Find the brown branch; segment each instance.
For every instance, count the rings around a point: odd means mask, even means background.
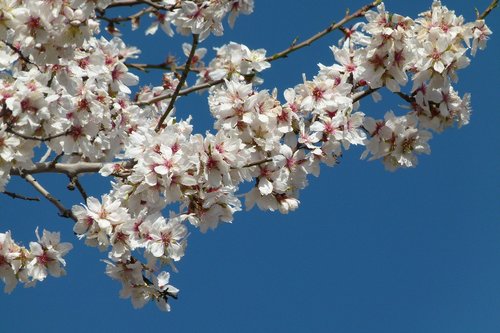
[[[65,174],[74,177],[74,176],[86,173],[96,173],[107,164],[120,165],[121,169],[124,169],[112,175],[119,177],[127,173],[125,172],[133,166],[133,161],[125,161],[121,162],[112,162],[108,163],[90,162],[64,163],[57,163],[47,162],[37,163],[32,167],[24,169],[14,168],[10,169],[10,175],[20,176],[29,174],[50,173],[54,173]]]
[[[127,66],[144,72],[148,72],[148,69],[156,69],[174,71],[184,71],[185,67],[186,66],[175,66],[170,64],[166,62],[159,64],[152,64],[130,63],[123,63]],[[192,72],[200,72],[200,68],[190,68],[191,73]]]
[[[318,33],[307,40],[299,44],[296,44],[296,38],[294,41],[288,48],[271,56],[266,58],[266,61],[273,61],[285,57],[290,53],[311,44],[322,37],[336,29],[343,27],[344,24],[353,19],[364,15],[369,10],[380,4],[381,0],[377,0],[369,4],[364,6],[352,14],[351,15],[347,15],[340,21],[331,25],[324,30]],[[202,90],[222,83],[224,79],[211,81],[179,91],[178,96],[184,96],[196,91]],[[138,102],[137,105],[142,106],[156,103],[165,99],[171,98],[174,94],[171,93],[158,96],[146,101]]]
[[[353,103],[355,103],[365,97],[370,95],[379,89],[380,88],[376,88],[374,89],[370,88],[368,89],[358,93],[354,94],[352,99],[353,101]]]
[[[42,195],[55,206],[59,211],[59,215],[63,217],[73,219],[71,220],[77,221],[76,217],[73,215],[72,211],[68,209],[57,199],[53,196],[30,174],[21,174],[21,178],[22,177],[31,185]]]
[[[175,3],[174,5],[168,6],[161,5],[151,1],[141,0],[143,1],[124,1],[117,3],[113,3],[109,5],[106,9],[98,11],[99,15],[98,14],[96,18],[104,20],[112,24],[128,21],[132,21],[139,18],[145,14],[160,11],[158,10],[172,11],[180,7],[180,2]],[[122,7],[126,6],[131,7],[137,5],[148,5],[148,7],[142,9],[136,13],[132,15],[123,17],[119,16],[120,17],[110,18],[105,15],[105,11],[110,8],[117,7]]]
[[[40,199],[36,197],[30,197],[22,195],[13,192],[5,191],[4,191],[0,193],[2,193],[14,199],[20,199],[28,201],[40,201]]]
[[[212,87],[212,86],[220,84],[224,82],[224,79],[220,79],[218,80],[210,81],[205,83],[181,90],[178,94],[178,96],[184,96],[194,92]],[[160,95],[149,100],[141,102],[137,102],[137,106],[142,106],[156,103],[165,99],[171,98],[173,95],[173,93],[168,93],[170,94]]]
[[[497,7],[499,3],[499,0],[493,0],[490,4],[485,10],[482,14],[478,15],[477,19],[479,20],[483,20],[484,19],[489,15],[491,11]]]
[[[412,97],[401,92],[395,92],[396,96],[397,95],[407,102],[411,104],[415,102],[415,101],[414,97]]]
[[[20,57],[20,59],[24,61],[25,63],[30,64],[40,69],[38,65],[34,63],[26,56],[22,53],[20,49],[17,48],[13,45],[7,42],[2,40],[2,42],[6,45]]]
[[[176,100],[179,95],[181,88],[184,84],[187,78],[190,68],[196,49],[198,45],[199,35],[197,34],[193,34],[193,40],[190,52],[187,61],[186,61],[182,75],[170,100],[168,107],[160,118],[156,127],[154,131],[158,132],[161,130],[163,123],[173,108]]]
[[[148,13],[155,12],[153,11],[157,10],[151,7],[148,7],[143,9],[132,15],[123,17],[119,16],[119,17],[110,18],[106,16],[105,16],[103,10],[97,17],[97,19],[101,19],[110,23],[114,24],[128,21],[132,21],[136,19],[138,19],[142,16]]]
[[[84,200],[85,201],[87,200],[88,196],[85,190],[80,182],[77,175],[72,177],[68,175],[70,182],[67,187],[69,189],[68,190],[72,191],[76,188],[79,192]]]
[[[354,19],[362,16],[369,10],[375,7],[382,2],[380,0],[376,0],[371,3],[364,6],[359,9],[355,12],[351,14],[347,13],[345,17],[337,23],[333,23],[325,29],[306,40],[298,44],[293,44],[286,49],[266,58],[266,62],[267,61],[271,62],[280,58],[287,57],[289,53],[293,52],[302,48],[310,45],[317,40],[323,37],[333,31],[340,28],[346,23]]]
[[[259,165],[269,162],[271,162],[274,160],[271,158],[267,158],[269,159],[266,159],[251,163],[245,165],[241,168],[246,168]]]
[[[142,5],[143,3],[140,1],[132,0],[134,1],[126,1],[114,2],[107,6],[105,9],[108,9],[118,7],[123,7],[127,6],[130,7],[138,5]]]
[[[38,137],[25,135],[17,132],[11,127],[9,127],[11,126],[7,127],[6,132],[10,133],[23,139],[44,142],[49,141],[56,138],[69,134],[69,130],[61,133],[56,134],[46,137]]]
[[[156,3],[152,1],[144,0],[139,0],[140,3],[144,4],[149,5],[149,6],[159,10],[160,9],[166,9],[169,8],[162,5]]]
[[[166,6],[153,2],[155,1],[141,0],[132,0],[130,1],[122,1],[113,3],[107,6],[106,9],[118,7],[122,7],[127,6],[129,7],[139,5],[147,5],[154,8],[159,10],[161,9],[171,11],[175,9],[180,7],[180,3],[179,1],[175,4],[170,6]]]

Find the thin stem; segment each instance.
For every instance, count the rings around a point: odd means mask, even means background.
[[[270,62],[282,58],[287,57],[291,53],[302,48],[310,45],[317,40],[323,37],[333,31],[342,27],[346,23],[354,19],[362,16],[369,10],[375,7],[380,4],[381,0],[377,0],[373,2],[362,7],[355,12],[351,14],[347,14],[343,19],[336,23],[333,23],[325,29],[316,34],[308,39],[298,44],[293,43],[286,49],[266,58],[266,61]]]
[[[210,81],[205,83],[190,87],[179,91],[178,96],[184,96],[194,92],[212,87],[212,86],[220,84],[224,82],[224,79],[220,79],[218,80]],[[173,96],[173,93],[162,95],[157,96],[146,101],[140,102],[137,103],[138,106],[142,106],[156,103],[165,99],[171,98]]]
[[[74,176],[72,177],[68,175],[70,182],[67,187],[70,191],[72,191],[76,188],[77,189],[84,200],[85,201],[87,200],[88,196],[84,188],[79,180],[78,176]]]
[[[21,178],[22,177],[31,185],[43,196],[56,207],[59,211],[60,216],[71,219],[77,221],[76,217],[74,216],[72,212],[68,209],[57,199],[46,190],[32,175],[28,174],[21,174]]]
[[[332,24],[328,27],[300,44],[296,44],[295,39],[290,47],[267,58],[266,61],[273,61],[285,57],[290,53],[309,45],[331,32],[342,27],[346,23],[353,19],[364,15],[369,10],[380,4],[381,0],[377,0],[369,4],[364,6],[352,14],[350,15],[346,15],[342,20],[337,23]],[[209,88],[215,85],[223,83],[225,79],[221,79],[217,80],[211,81],[188,88],[179,91],[178,96],[182,96],[187,95],[193,92]],[[170,98],[175,94],[169,93],[170,94],[160,95],[143,102],[138,102],[137,105],[141,106],[153,104],[166,99]]]
[[[141,0],[133,0],[129,1],[122,1],[113,3],[107,6],[106,9],[108,9],[116,7],[120,7],[129,6],[129,7],[139,5],[148,5],[156,9],[161,9],[170,11],[174,9],[179,7],[181,5],[178,3],[170,6],[166,6],[153,2],[155,1]]]
[[[478,20],[482,20],[486,18],[490,13],[490,12],[498,6],[499,2],[499,0],[493,0],[490,4],[485,10],[482,14],[477,17]]]
[[[13,45],[7,42],[2,40],[2,42],[6,45],[13,51],[18,54],[18,55],[25,63],[30,64],[40,69],[37,64],[34,63],[17,48]]]
[[[361,92],[359,92],[353,95],[353,99],[352,97],[353,103],[354,103],[360,100],[365,97],[370,95],[379,89],[381,88],[376,88],[374,89],[370,88]]]
[[[407,102],[411,104],[415,102],[415,99],[412,97],[400,92],[395,92],[396,96],[397,95]]]
[[[259,161],[247,164],[242,167],[245,168],[246,168],[259,165],[269,162],[271,162],[274,160],[271,158],[267,158],[269,159],[266,159]]]
[[[148,72],[148,69],[156,69],[174,71],[184,71],[185,67],[186,66],[179,66],[177,67],[167,63],[155,64],[130,63],[125,63],[126,66],[145,72]],[[191,73],[192,72],[200,72],[200,68],[190,68]]]
[[[111,18],[104,16],[104,12],[102,12],[96,17],[98,18],[113,24],[128,21],[132,21],[138,19],[142,16],[148,13],[156,11],[154,10],[156,9],[149,7],[143,9],[132,15],[123,17],[120,16],[118,17]]]
[[[19,194],[13,192],[5,191],[4,191],[0,193],[2,193],[14,199],[20,199],[28,201],[40,201],[40,199],[36,197],[30,197]]]
[[[181,88],[184,84],[187,78],[193,58],[195,54],[196,49],[198,45],[199,35],[197,34],[193,34],[193,40],[190,52],[187,61],[186,61],[182,75],[170,100],[168,107],[160,118],[156,127],[154,131],[158,132],[161,130],[163,123],[173,108],[176,100],[179,95]]]
[[[6,132],[10,133],[23,139],[44,142],[49,141],[56,138],[64,136],[70,133],[67,131],[49,136],[47,137],[42,137],[28,136],[21,133],[16,132],[12,127],[7,127]]]

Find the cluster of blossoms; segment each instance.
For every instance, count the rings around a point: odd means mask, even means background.
[[[431,10],[421,14],[419,19],[415,20],[387,12],[383,4],[379,5],[376,11],[366,13],[367,23],[357,25],[362,31],[348,31],[342,49],[332,47],[337,61],[342,65],[336,69],[352,75],[352,81],[355,87],[369,86],[372,90],[384,86],[404,99],[409,105],[411,112],[402,116],[395,116],[392,112],[388,112],[383,121],[366,117],[363,122],[364,129],[369,136],[366,145],[367,149],[363,155],[375,159],[381,158],[389,170],[415,166],[417,162],[416,154],[431,152],[427,142],[431,137],[430,131],[440,132],[456,123],[459,127],[468,123],[470,115],[470,94],[460,97],[451,84],[458,80],[457,71],[467,66],[471,60],[466,56],[468,50],[473,56],[478,48],[485,48],[484,44],[491,32],[482,20],[464,24],[464,19],[441,5],[440,1],[434,1]],[[412,88],[406,95],[400,89],[407,84],[409,79],[411,74]]]
[[[171,218],[167,221],[161,214],[146,215],[146,211],[141,212],[133,218],[122,205],[121,201],[107,195],[103,195],[102,202],[92,197],[88,198],[86,207],[74,206],[72,211],[78,221],[74,227],[75,233],[81,238],[85,237],[86,245],[97,247],[102,251],[112,247],[108,257],[113,261],[107,262],[107,274],[111,277],[121,281],[123,288],[120,294],[124,297],[131,297],[134,307],[141,307],[149,300],[155,300],[162,310],[169,310],[167,297],[176,297],[177,291],[175,287],[168,285],[169,273],[162,271],[159,275],[154,274],[159,262],[163,265],[179,260],[183,256],[186,243],[187,230],[180,218]],[[146,265],[132,257],[132,251],[144,248],[144,256],[147,260]]]
[[[265,56],[266,52],[265,49],[251,50],[245,45],[232,42],[228,44],[216,49],[216,57],[210,62],[208,66],[201,69],[196,84],[201,84],[207,82],[219,80],[224,78],[235,81],[251,81],[255,85],[262,83],[262,79],[256,76],[256,74],[270,67],[270,65]]]
[[[216,49],[216,56],[206,67],[201,60],[207,50],[186,44],[182,47],[188,59],[185,68],[196,67],[198,75],[194,88],[211,86],[208,93],[209,109],[215,120],[213,133],[195,134],[190,119],[184,120],[175,118],[175,100],[186,83],[185,76],[173,71],[164,75],[162,86],[141,88],[133,100],[129,86],[138,84],[138,77],[128,72],[125,60],[137,57],[139,50],[127,46],[118,38],[96,38],[95,7],[102,13],[106,6],[120,1],[53,1],[37,14],[29,1],[11,1],[1,7],[0,51],[4,54],[0,79],[0,190],[4,190],[12,173],[23,175],[52,159],[47,168],[55,168],[59,161],[76,166],[93,162],[98,165],[102,176],[114,178],[111,191],[100,198],[88,197],[84,205],[74,205],[69,216],[75,220],[74,232],[88,244],[108,253],[106,274],[122,283],[121,297],[130,297],[135,308],[154,300],[162,310],[169,310],[168,298],[177,298],[178,289],[168,284],[170,276],[163,268],[180,260],[185,254],[189,225],[205,232],[233,219],[234,213],[242,209],[241,197],[245,197],[245,206],[286,213],[299,206],[299,191],[307,186],[309,174],[319,176],[321,164],[333,166],[351,145],[366,145],[362,158],[381,159],[389,170],[416,166],[418,154],[431,152],[428,143],[432,131],[439,132],[456,123],[460,126],[469,123],[469,94],[461,98],[451,85],[457,78],[457,70],[468,65],[467,53],[482,49],[491,32],[482,20],[467,24],[438,1],[417,20],[386,12],[383,4],[365,14],[367,21],[347,30],[339,45],[331,47],[336,63],[329,66],[320,64],[317,76],[284,91],[284,102],[280,102],[277,91],[255,89],[263,80],[256,75],[271,65],[264,49],[251,50],[243,44],[231,43]],[[159,26],[172,36],[172,23],[181,34],[194,34],[202,41],[209,33],[222,34],[222,18],[230,12],[230,23],[238,13],[250,13],[254,6],[250,0],[184,1],[165,0],[146,8],[156,20],[146,33],[154,33]],[[30,259],[31,253],[13,243],[9,233],[0,234],[0,272],[10,291],[17,280],[24,282],[45,279],[44,267],[53,275],[61,275],[62,256],[70,249],[53,234],[45,234],[31,249],[36,259],[46,255],[50,260]],[[409,104],[409,113],[400,116],[388,111],[382,121],[366,117],[359,100],[369,95],[379,99],[378,90],[384,86]],[[16,28],[20,24],[30,26],[32,20],[52,26],[42,31]],[[73,39],[63,39],[63,24],[75,26]],[[47,148],[41,163],[33,163],[35,148]],[[251,190],[239,192],[243,182],[252,182]],[[178,208],[166,218],[161,213],[170,206]],[[402,91],[410,80],[413,85],[407,94]]]
[[[229,23],[232,28],[239,13],[249,15],[253,12],[254,0],[198,0],[190,1],[164,0],[159,2],[159,6],[150,13],[150,17],[154,18],[153,23],[146,29],[146,34],[155,34],[159,26],[168,36],[173,36],[174,32],[171,26],[172,23],[176,28],[177,32],[183,35],[197,34],[202,41],[212,33],[216,36],[222,36],[224,31],[222,21],[227,14],[229,14]],[[139,17],[136,17],[132,22],[134,28],[139,27]]]
[[[18,244],[12,239],[10,232],[0,233],[0,278],[5,284],[4,292],[10,293],[16,286],[19,281],[27,286],[34,286],[37,281],[42,281],[50,274],[51,276],[58,277],[66,274],[64,267],[66,263],[63,257],[72,249],[71,243],[60,243],[60,233],[44,231],[41,238],[37,229],[36,234],[38,242],[29,242],[29,249]]]
[[[59,58],[73,59],[75,47],[79,47],[87,40],[99,31],[99,23],[95,18],[95,8],[101,9],[110,4],[111,0],[86,1],[82,0],[56,0],[52,1],[34,0],[8,0],[0,2],[0,36],[2,48],[2,57],[7,63],[2,64],[4,69],[9,69],[9,62],[19,58],[19,49],[25,55],[32,55],[29,60],[41,65],[49,63],[57,63]]]

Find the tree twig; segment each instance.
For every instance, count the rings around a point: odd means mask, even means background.
[[[401,92],[395,92],[396,96],[397,95],[407,102],[411,104],[415,102],[415,101],[414,97],[409,96]]]
[[[310,45],[315,41],[321,38],[331,32],[343,26],[344,24],[353,19],[364,15],[369,10],[380,4],[381,0],[377,0],[369,4],[364,6],[352,14],[346,16],[340,21],[331,25],[322,31],[318,33],[301,43],[296,44],[295,40],[288,48],[271,56],[266,58],[266,61],[273,61],[287,56],[288,54],[306,46]],[[219,79],[201,84],[188,88],[179,91],[178,96],[182,96],[187,95],[193,92],[201,90],[223,83],[225,79]],[[166,99],[170,98],[175,94],[169,93],[170,94],[160,95],[143,102],[138,102],[137,105],[141,106],[153,104]]]
[[[23,139],[44,142],[49,141],[56,138],[64,136],[70,133],[67,131],[56,134],[46,137],[41,137],[31,136],[25,135],[16,131],[15,131],[11,126],[7,127],[6,132],[10,133]]]
[[[184,71],[185,67],[186,66],[173,66],[165,62],[160,64],[153,64],[131,63],[126,63],[128,62],[124,63],[127,67],[133,68],[142,71],[147,72],[148,69],[157,69],[173,71]],[[192,72],[200,72],[200,68],[190,68],[191,73]]]
[[[67,187],[70,191],[72,191],[76,188],[77,189],[84,200],[85,201],[87,200],[88,196],[78,177],[79,176],[72,176],[72,177],[68,175],[70,182]]]
[[[478,20],[482,20],[486,18],[490,13],[490,12],[498,6],[499,2],[499,0],[493,0],[487,8],[486,8],[484,12],[477,17]]]
[[[310,45],[317,40],[328,34],[333,31],[342,27],[346,23],[356,18],[363,16],[366,12],[380,4],[382,0],[376,0],[371,3],[364,6],[359,9],[351,14],[347,13],[345,17],[338,22],[337,23],[333,23],[325,29],[306,40],[298,44],[293,44],[286,49],[266,58],[266,62],[267,61],[271,62],[280,58],[287,57],[290,53],[302,48]]]
[[[20,199],[28,201],[40,201],[40,199],[36,197],[30,197],[19,194],[13,192],[5,191],[4,191],[0,193],[2,193],[14,199]]]
[[[182,75],[170,100],[168,107],[160,118],[155,129],[156,132],[159,132],[161,130],[163,123],[173,108],[176,100],[179,95],[179,93],[187,78],[190,68],[191,63],[198,45],[199,35],[197,34],[193,34],[193,40],[190,52],[187,61],[186,61]]]
[[[353,103],[354,103],[360,100],[365,97],[370,95],[379,89],[380,88],[374,88],[376,89],[369,88],[369,89],[359,92],[353,95],[353,99],[352,97]]]
[[[269,159],[266,159],[251,163],[245,165],[241,168],[246,168],[259,165],[269,162],[271,162],[274,160],[271,158],[267,158]]]
[[[122,7],[127,6],[129,7],[139,5],[148,5],[156,9],[161,9],[170,11],[180,6],[180,3],[175,3],[174,5],[168,6],[163,5],[153,2],[155,1],[141,0],[132,0],[130,1],[125,1],[115,2],[107,6],[106,9],[117,7]]]
[[[21,178],[22,177],[31,185],[42,195],[55,206],[59,211],[59,215],[63,217],[73,219],[71,220],[77,221],[76,217],[73,215],[72,211],[68,209],[57,199],[52,195],[30,174],[21,174]]]
[[[6,45],[20,57],[20,59],[24,61],[25,63],[30,64],[36,67],[40,70],[39,66],[31,61],[28,57],[23,54],[19,49],[10,43],[7,42],[3,40],[1,41]]]
[[[142,16],[148,13],[153,12],[156,10],[152,7],[148,7],[141,10],[136,13],[129,16],[121,17],[122,16],[111,18],[107,17],[104,15],[104,11],[101,11],[99,15],[98,14],[97,19],[101,19],[105,21],[110,23],[115,24],[123,22],[136,20],[140,18]]]
[[[212,87],[212,86],[220,84],[224,82],[224,79],[220,79],[218,80],[210,81],[205,83],[190,87],[179,91],[178,96],[184,96],[194,92]],[[165,99],[171,98],[173,96],[173,92],[168,94],[162,95],[157,96],[146,101],[139,102],[135,103],[139,106],[142,106],[156,103]]]

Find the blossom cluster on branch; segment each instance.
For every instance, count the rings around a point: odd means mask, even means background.
[[[205,65],[202,59],[207,51],[197,45],[211,34],[222,35],[222,19],[228,14],[231,26],[239,13],[248,14],[253,11],[253,0],[181,1],[27,1],[11,0],[0,3],[0,191],[4,191],[12,176],[21,176],[58,208],[61,215],[75,220],[74,231],[88,245],[109,252],[106,273],[122,283],[121,297],[130,297],[134,306],[139,308],[152,299],[163,310],[169,310],[168,298],[177,298],[178,289],[168,284],[170,275],[164,268],[170,266],[172,270],[185,253],[189,224],[203,232],[215,228],[222,222],[232,223],[234,213],[242,209],[240,197],[244,197],[246,210],[256,205],[261,209],[287,213],[299,207],[299,191],[307,186],[309,173],[319,177],[321,165],[334,166],[351,145],[366,146],[362,158],[381,159],[388,170],[417,165],[417,154],[430,153],[429,142],[432,132],[440,132],[454,125],[467,125],[470,115],[470,95],[459,95],[452,85],[458,78],[458,70],[470,65],[468,55],[484,48],[491,32],[481,17],[470,24],[436,0],[430,10],[413,19],[386,11],[384,4],[377,0],[343,19],[366,18],[349,29],[339,24],[329,28],[341,29],[344,34],[338,45],[330,47],[336,62],[331,65],[319,64],[319,74],[283,91],[284,101],[280,100],[278,92],[258,89],[263,80],[260,73],[271,66],[271,62],[303,46],[293,45],[282,53],[267,57],[264,49],[252,50],[243,44],[229,43],[216,49],[216,57]],[[117,34],[116,24],[126,20],[122,17],[108,18],[107,11],[119,6],[146,6],[129,18],[134,28],[138,28],[142,15],[149,14],[153,20],[145,34],[153,34],[160,26],[170,37],[173,33],[172,24],[181,35],[192,35],[192,43],[182,45],[187,59],[183,67],[167,64],[161,87],[142,87],[132,99],[130,86],[139,83],[139,77],[129,72],[127,60],[136,58],[141,50],[128,46],[116,36],[109,40],[98,36],[100,20],[108,23],[108,31]],[[17,281],[28,282],[45,279],[47,269],[54,276],[62,275],[63,256],[71,247],[48,232],[28,250],[16,245],[8,232],[0,235],[0,277],[11,291]],[[208,88],[208,107],[215,120],[213,133],[194,134],[191,116],[184,120],[175,116],[176,99]],[[66,173],[82,195],[84,203],[67,209],[34,179],[32,175],[43,172]],[[361,106],[361,100],[370,95],[377,101],[384,86],[408,104],[408,113],[401,116],[388,111],[382,119],[370,118]],[[78,181],[80,173],[98,172],[105,177],[112,177],[112,190],[98,198],[88,195]],[[238,191],[245,181],[254,184],[245,194]],[[35,163],[36,149],[47,149],[40,161]]]
[[[50,274],[51,276],[58,277],[66,274],[64,267],[66,263],[63,257],[72,249],[71,243],[60,243],[60,233],[43,230],[42,238],[39,236],[37,228],[36,233],[38,241],[29,243],[29,249],[16,243],[12,238],[10,232],[0,233],[0,276],[5,284],[4,292],[10,293],[16,286],[19,281],[27,286],[34,286],[37,281],[42,281]]]

